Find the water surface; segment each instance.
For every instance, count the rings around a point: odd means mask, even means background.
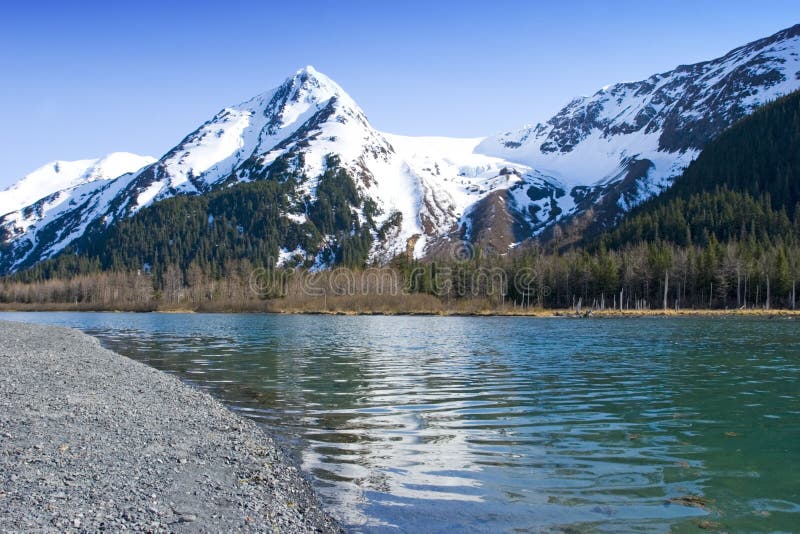
[[[794,531],[800,524],[800,350],[797,321],[744,318],[537,319],[533,318],[375,317],[74,313],[0,313],[0,319],[68,325],[98,336],[107,347],[176,375],[216,396],[238,412],[259,422],[286,441],[332,511],[352,530],[368,532],[553,531],[698,531],[698,525],[734,531]],[[709,500],[704,509],[669,502],[691,494]]]

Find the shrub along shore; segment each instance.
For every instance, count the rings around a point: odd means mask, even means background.
[[[336,315],[375,315],[482,316],[600,318],[633,317],[735,316],[746,317],[800,317],[800,310],[755,308],[739,309],[632,309],[590,308],[548,309],[536,307],[516,307],[512,305],[501,308],[488,306],[483,300],[466,300],[450,303],[434,298],[421,299],[414,295],[387,300],[372,301],[368,298],[344,297],[310,298],[301,302],[287,302],[281,299],[259,301],[207,303],[199,306],[171,305],[167,304],[149,305],[114,304],[102,305],[91,303],[0,303],[0,312],[56,312],[63,311],[96,312],[175,313],[258,313]]]

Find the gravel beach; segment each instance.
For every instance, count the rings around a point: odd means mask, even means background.
[[[0,321],[0,531],[116,532],[121,530],[190,532],[342,532],[338,524],[323,511],[311,487],[288,458],[257,425],[237,415],[206,394],[181,383],[178,379],[102,348],[96,339],[71,329]]]

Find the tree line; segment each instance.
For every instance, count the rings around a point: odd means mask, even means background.
[[[672,309],[797,308],[797,281],[800,276],[800,248],[797,243],[776,242],[767,247],[754,240],[720,243],[712,234],[708,245],[682,247],[663,241],[637,244],[616,250],[601,248],[592,254],[584,249],[560,253],[534,247],[510,256],[485,256],[478,253],[471,259],[429,262],[399,258],[387,267],[340,268],[319,272],[302,269],[278,269],[244,260],[227,261],[220,273],[206,271],[196,262],[183,269],[176,264],[168,265],[160,277],[138,271],[111,271],[31,282],[4,280],[0,287],[0,303],[54,304],[59,303],[111,308],[116,306],[128,309],[184,308],[193,309],[219,307],[232,309],[258,307],[259,302],[276,301],[274,305],[301,302],[323,304],[320,299],[351,296],[372,297],[377,301],[402,295],[426,295],[448,307],[462,301],[480,302],[485,309],[522,308],[566,309],[576,308],[636,310],[668,308]]]

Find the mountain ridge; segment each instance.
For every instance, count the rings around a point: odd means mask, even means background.
[[[91,187],[85,184],[68,190],[55,200],[48,197],[0,217],[0,272],[12,272],[58,254],[82,235],[98,235],[122,219],[134,216],[144,207],[181,195],[202,195],[239,184],[263,180],[292,181],[284,193],[290,198],[278,216],[300,227],[312,225],[310,209],[318,209],[317,188],[328,172],[348,174],[356,194],[338,208],[352,213],[350,228],[336,227],[334,234],[321,233],[312,250],[291,249],[288,242],[279,244],[279,258],[298,258],[294,265],[331,266],[329,253],[345,236],[368,231],[371,242],[366,261],[383,263],[406,251],[416,258],[434,255],[461,238],[500,253],[579,220],[582,228],[610,225],[631,208],[669,187],[674,179],[697,156],[706,142],[765,102],[800,87],[800,24],[772,35],[733,50],[720,58],[677,68],[641,81],[610,85],[589,97],[576,98],[545,123],[495,136],[474,139],[420,138],[387,134],[372,127],[362,109],[337,83],[308,65],[276,87],[238,105],[223,108],[154,163],[134,173]]]
[[[99,158],[80,160],[55,160],[41,166],[0,192],[0,216],[32,204],[36,201],[57,192],[98,180],[111,180],[129,172],[133,172],[156,161],[152,156],[142,156],[127,152],[114,152]]]

